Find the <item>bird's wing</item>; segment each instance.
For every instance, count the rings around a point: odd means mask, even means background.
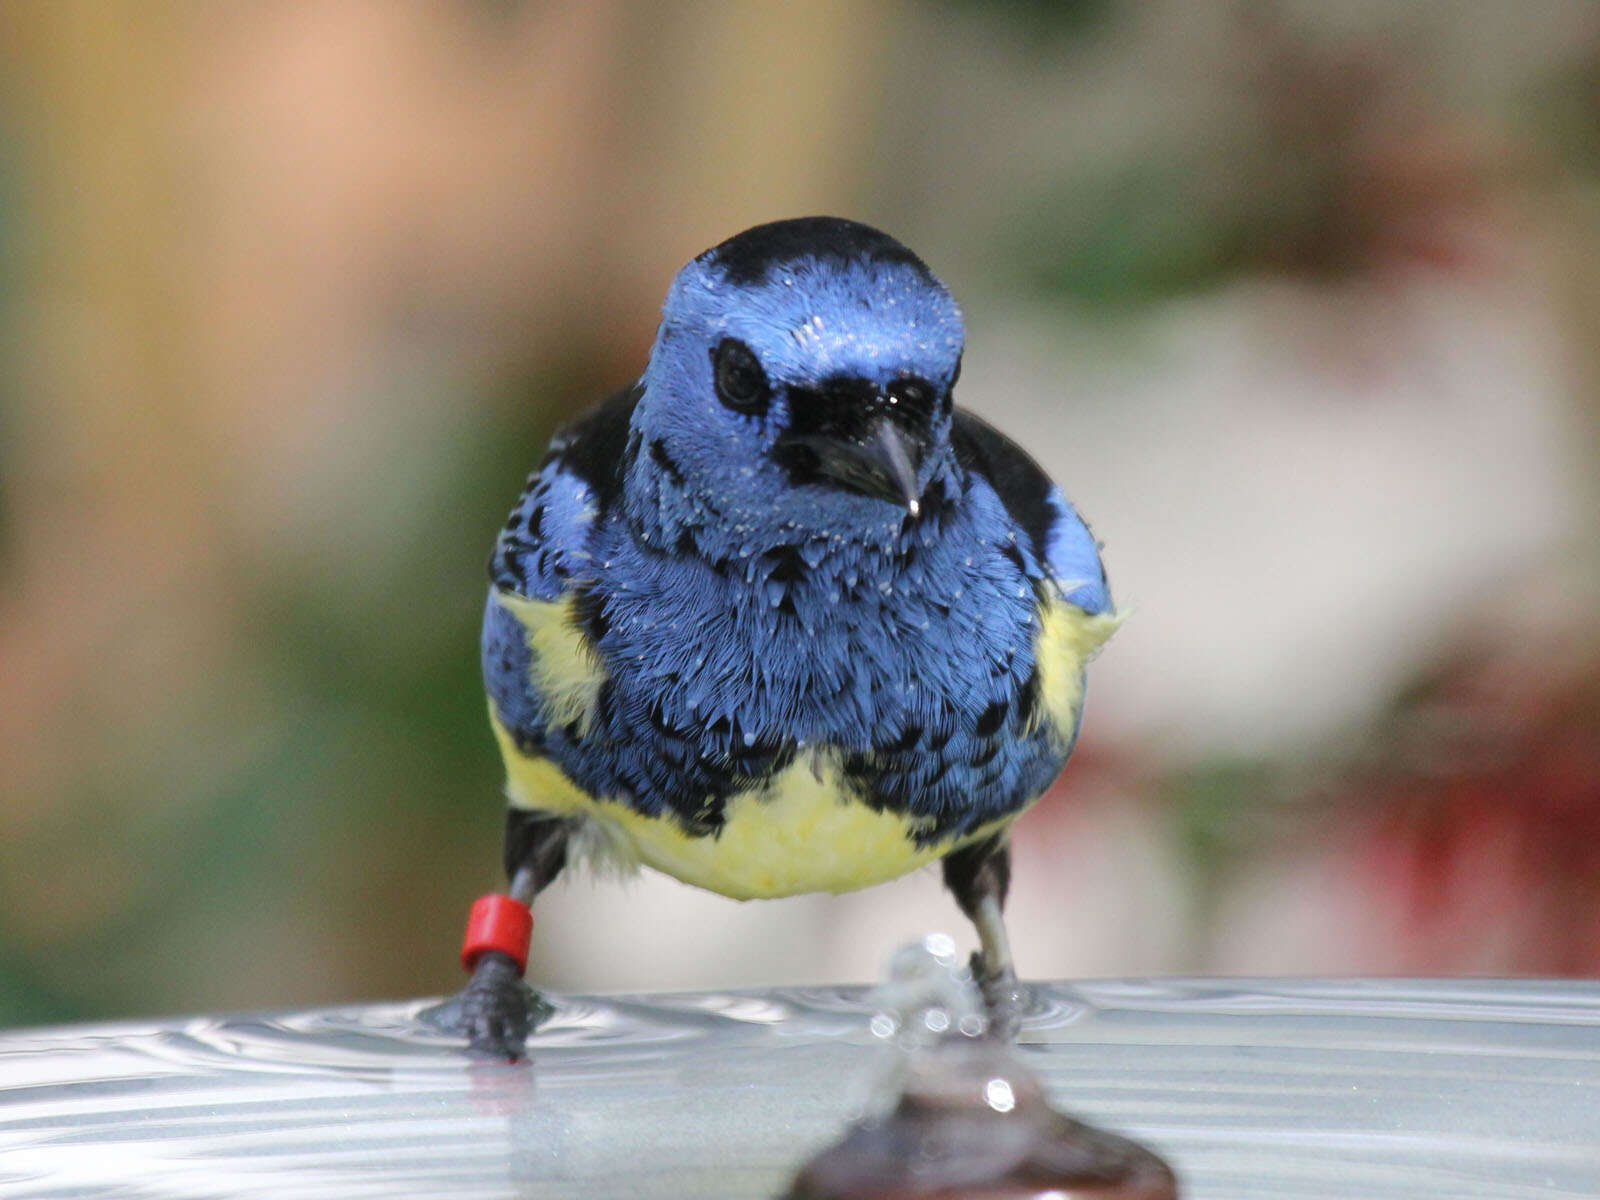
[[[587,572],[589,535],[598,519],[620,498],[622,465],[631,415],[639,396],[638,387],[619,392],[557,434],[538,470],[533,474],[498,539],[489,566],[491,580],[498,592],[540,601],[557,601]]]
[[[1057,586],[1064,600],[1092,616],[1110,614],[1112,606],[1098,545],[1084,522],[1062,492],[1026,452],[986,422],[967,411],[955,411],[951,438],[959,463],[988,482],[1028,539],[1028,547],[1039,570]]]
[[[531,757],[542,753],[546,731],[553,727],[583,728],[592,713],[605,679],[585,610],[586,583],[593,578],[591,533],[621,496],[621,471],[637,389],[620,392],[558,434],[499,536],[488,567],[492,582],[484,619],[481,650],[484,680],[502,742]]]
[[[1026,452],[976,416],[957,411],[952,430],[952,440],[958,459],[967,470],[988,482],[1024,535],[1023,568],[1037,571],[1054,586],[1039,592],[1039,632],[1035,648],[1040,712],[1070,749],[1075,741],[1082,712],[1084,667],[1116,629],[1122,617],[1113,609],[1096,541],[1071,504]]]

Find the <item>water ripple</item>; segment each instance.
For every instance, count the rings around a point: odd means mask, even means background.
[[[530,1041],[530,1061],[514,1067],[465,1059],[432,1000],[321,1011],[0,1032],[0,1195],[202,1197],[233,1195],[339,1198],[447,1193],[456,1196],[773,1196],[796,1164],[865,1106],[893,1055],[867,1030],[872,1006],[863,988],[801,989],[627,997],[551,997],[552,1014]],[[1600,1194],[1600,984],[1532,981],[1105,981],[1036,987],[1021,1050],[1059,1105],[1143,1139],[1174,1162],[1194,1199],[1551,1200]]]

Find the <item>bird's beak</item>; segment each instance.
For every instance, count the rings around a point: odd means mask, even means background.
[[[904,500],[908,513],[914,518],[920,514],[920,504],[917,480],[917,464],[913,459],[913,453],[920,455],[920,451],[894,423],[887,419],[880,419],[871,433],[864,449],[864,458],[880,475],[886,477],[891,486],[882,494],[886,500]]]
[[[814,454],[814,473],[851,490],[903,505],[912,517],[919,515],[921,506],[917,475],[923,448],[891,419],[879,416],[859,439],[812,435],[789,438],[790,443],[804,446]]]

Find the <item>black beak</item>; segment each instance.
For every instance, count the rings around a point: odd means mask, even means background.
[[[858,376],[836,375],[809,387],[788,386],[789,420],[772,453],[796,484],[826,483],[903,506],[913,518],[921,514],[918,471],[932,443],[932,428],[938,416],[939,391],[929,381],[906,373],[883,384]]]
[[[911,517],[918,516],[921,508],[917,477],[923,447],[891,418],[883,415],[874,419],[862,436],[851,438],[801,433],[788,435],[780,442],[792,469],[799,466],[801,477],[821,478],[860,493],[904,505]]]

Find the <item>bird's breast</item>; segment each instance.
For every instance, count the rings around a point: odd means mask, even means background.
[[[601,580],[604,621],[598,649],[617,685],[662,707],[671,726],[701,729],[708,740],[726,736],[728,751],[737,756],[740,738],[767,741],[785,739],[869,749],[885,726],[932,725],[974,716],[1024,686],[1030,674],[1039,613],[1033,587],[997,550],[948,538],[881,554],[833,552],[809,559],[806,548],[777,547],[724,563],[687,562],[621,545]]]
[[[1034,589],[1002,550],[935,541],[910,566],[767,554],[715,570],[624,545],[599,558],[596,578],[551,603],[502,596],[490,619],[506,634],[489,639],[494,710],[514,804],[582,817],[604,846],[699,886],[736,897],[778,896],[813,890],[844,891],[895,878],[1001,826],[1034,802],[1060,770],[1075,736],[1083,665],[1096,638],[1077,621],[1082,612]]]

